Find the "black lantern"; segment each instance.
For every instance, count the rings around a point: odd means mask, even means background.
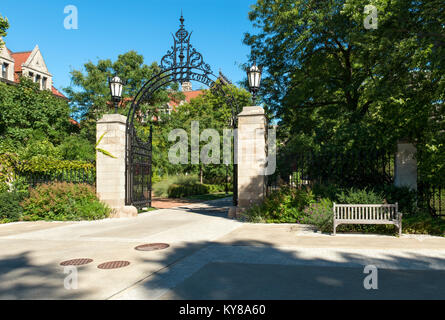
[[[254,59],[253,65],[249,68],[247,70],[247,74],[249,85],[250,91],[252,94],[252,96],[254,104],[255,104],[256,99],[256,95],[260,88],[262,73],[262,68],[257,66],[255,61]]]
[[[118,112],[118,106],[122,98],[123,85],[124,85],[123,81],[117,76],[116,76],[111,79],[109,79],[109,83],[111,95],[114,105],[116,115]]]

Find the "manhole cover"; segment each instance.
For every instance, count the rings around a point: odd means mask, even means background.
[[[170,247],[170,245],[163,243],[155,243],[153,244],[147,244],[141,245],[135,248],[135,250],[142,251],[153,251],[166,249]]]
[[[116,269],[126,267],[131,263],[127,261],[110,261],[112,262],[107,262],[99,265],[98,268],[101,269]]]
[[[75,259],[61,262],[60,265],[63,266],[80,266],[88,264],[93,262],[93,260],[91,259],[85,258],[81,258],[79,259]]]

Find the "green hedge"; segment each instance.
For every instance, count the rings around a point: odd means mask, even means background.
[[[8,190],[7,183],[11,183],[18,178],[17,176],[26,178],[30,183],[37,182],[63,181],[72,182],[87,182],[91,184],[95,183],[96,171],[95,164],[91,162],[79,161],[73,161],[52,159],[45,157],[35,157],[30,160],[21,161],[15,153],[5,153],[0,156],[0,192],[4,192]]]
[[[208,185],[201,184],[197,183],[199,184],[185,185],[179,185],[175,184],[171,185],[168,189],[168,197],[171,198],[181,198],[189,196],[198,195],[202,195],[211,193]]]
[[[218,193],[225,192],[226,190],[226,185],[214,184],[206,184],[206,185],[209,189],[210,192],[208,193]],[[233,191],[233,185],[229,184],[228,187],[228,192]]]
[[[65,170],[76,170],[95,171],[95,166],[92,162],[77,161],[61,160],[57,160],[45,158],[36,158],[26,161],[21,161],[16,164],[16,169],[21,172],[36,173],[55,173],[62,172]]]

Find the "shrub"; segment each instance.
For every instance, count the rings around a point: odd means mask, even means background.
[[[433,218],[429,213],[425,212],[417,212],[417,213],[410,215],[403,216],[403,227],[404,233],[415,234],[425,234],[441,236],[445,236],[445,219]]]
[[[327,198],[334,202],[338,202],[338,198],[337,195],[341,193],[342,193],[343,189],[340,187],[336,185],[332,184],[326,184],[316,183],[312,188],[312,190],[314,194],[317,198]]]
[[[325,198],[320,200],[316,203],[312,204],[304,210],[304,214],[302,218],[297,221],[298,223],[314,225],[322,232],[333,232],[333,204],[331,200]]]
[[[19,221],[23,213],[23,210],[20,204],[24,197],[23,194],[16,192],[4,192],[0,194],[0,222],[4,223],[7,222]]]
[[[60,183],[56,183],[46,184],[40,185],[31,190],[29,198],[25,199],[22,203],[23,209],[23,219],[29,221],[44,220],[67,221],[93,220],[105,218],[109,216],[111,210],[97,199],[94,187],[84,184]]]
[[[372,190],[362,189],[356,189],[352,188],[346,191],[343,191],[339,194],[337,196],[339,202],[345,204],[380,204],[384,202],[384,196],[380,193],[378,193]]]
[[[49,140],[45,139],[41,140],[37,140],[31,139],[25,147],[19,150],[19,156],[21,160],[30,160],[36,158],[49,158],[54,160],[58,160],[62,159],[62,155],[60,150],[52,144]]]
[[[14,181],[12,183],[12,191],[20,195],[23,199],[28,197],[29,195],[30,186],[27,181],[26,178],[22,177],[16,177]]]
[[[208,186],[203,184],[195,183],[196,184],[178,185],[174,184],[169,187],[168,192],[168,197],[171,198],[181,198],[189,196],[198,195],[202,195],[210,193],[209,187]]]
[[[3,193],[8,192],[9,188],[8,184],[5,182],[0,180],[0,193]]]
[[[188,175],[190,176],[183,175],[179,175],[177,176],[169,176],[156,183],[154,183],[153,187],[154,195],[158,197],[166,197],[170,196],[168,191],[171,185],[193,185],[199,183],[199,179],[197,175]]]
[[[226,190],[226,185],[216,184],[205,184],[208,188],[209,189],[209,193],[218,193],[225,192]],[[228,188],[229,192],[233,190],[233,185],[229,184],[228,183]]]
[[[306,189],[300,189],[292,190],[287,188],[272,193],[262,204],[254,206],[248,210],[243,215],[244,219],[253,222],[282,223],[296,223],[303,215],[303,209],[315,202],[315,198],[311,191]]]
[[[16,162],[17,164],[18,159],[17,155],[14,153],[3,152],[3,150],[0,150],[0,192],[5,192],[9,191],[10,187],[10,185],[14,179],[14,169]]]
[[[200,184],[200,178],[196,175],[179,175],[175,176],[169,176],[161,180],[162,179],[157,178],[158,181],[154,181],[153,187],[154,195],[157,197],[161,197],[178,198],[195,195],[200,195],[212,193],[216,193],[225,192],[226,186],[217,184]],[[234,188],[229,184],[229,191]]]
[[[68,137],[57,147],[63,159],[68,160],[88,161],[92,161],[96,159],[96,151],[94,145],[89,140],[85,138],[79,137],[79,135],[72,135]]]
[[[405,214],[415,213],[417,205],[417,192],[409,189],[408,187],[397,187],[393,185],[384,185],[381,189],[387,202],[392,204],[399,203],[399,211]]]

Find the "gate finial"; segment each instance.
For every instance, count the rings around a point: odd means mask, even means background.
[[[181,24],[181,27],[184,27],[184,23],[185,19],[183,17],[183,11],[181,8],[181,16],[180,20]]]

